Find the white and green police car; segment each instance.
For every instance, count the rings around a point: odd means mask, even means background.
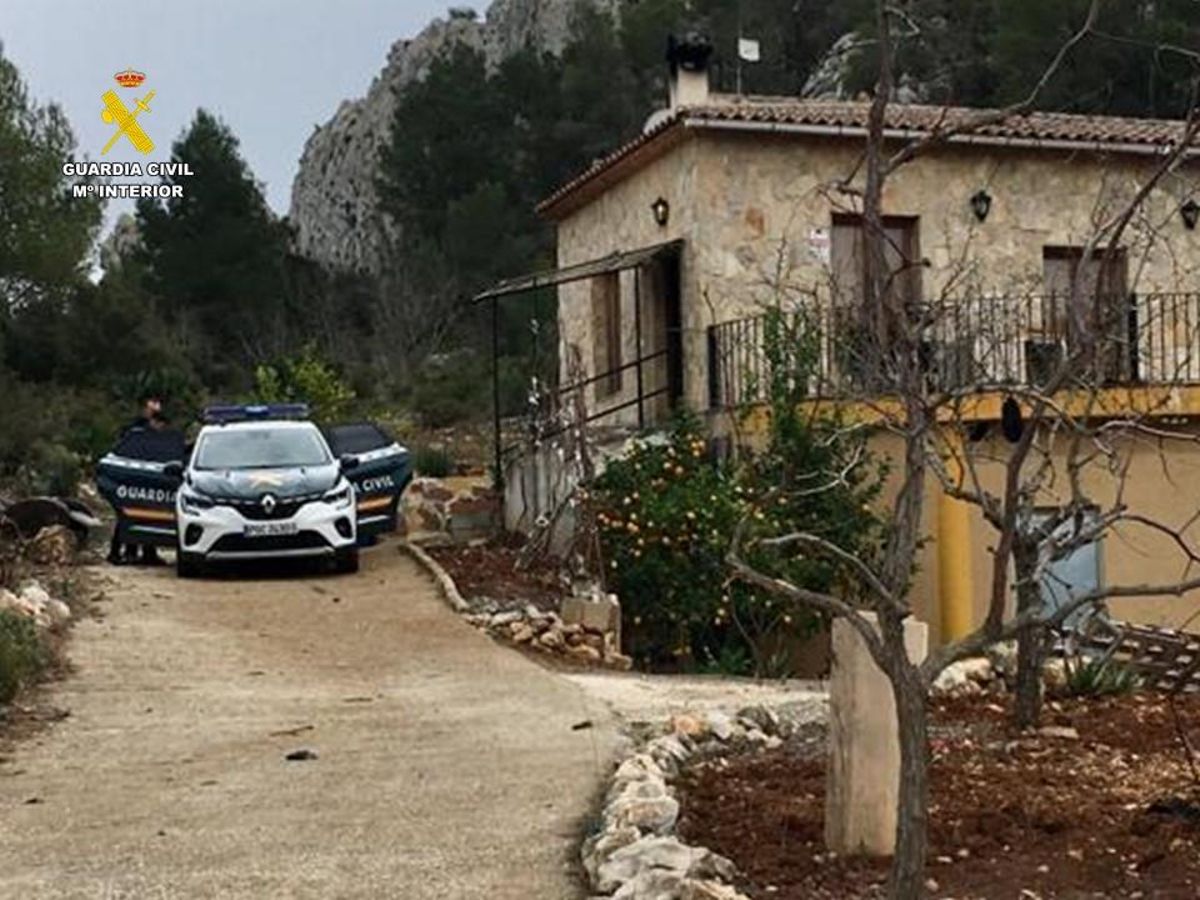
[[[171,460],[139,460],[110,453],[100,465],[102,489],[118,511],[118,524],[129,541],[175,546],[180,577],[195,577],[210,563],[241,560],[325,557],[341,572],[357,571],[359,546],[380,533],[396,529],[399,499],[411,476],[408,452],[372,423],[337,426],[323,431],[308,419],[304,405],[210,407],[205,411],[204,424],[191,451]],[[141,441],[157,448],[162,438],[143,435]]]

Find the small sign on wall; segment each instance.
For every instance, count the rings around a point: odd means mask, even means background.
[[[807,240],[809,252],[815,260],[825,265],[829,264],[831,257],[831,241],[829,229],[819,227],[810,229]]]

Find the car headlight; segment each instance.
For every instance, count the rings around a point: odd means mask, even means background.
[[[184,512],[192,514],[197,514],[203,510],[211,509],[215,504],[215,500],[191,490],[184,489],[179,492],[180,504]]]
[[[333,506],[338,509],[348,508],[351,504],[352,498],[350,485],[346,483],[334,489],[324,495],[323,502]]]

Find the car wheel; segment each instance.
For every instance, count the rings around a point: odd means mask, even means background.
[[[338,551],[335,557],[335,568],[338,573],[345,574],[351,574],[359,572],[359,552],[357,547]]]
[[[187,579],[200,577],[204,571],[204,564],[202,555],[177,550],[177,577]]]

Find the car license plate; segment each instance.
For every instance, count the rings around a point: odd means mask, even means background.
[[[294,522],[271,522],[269,523],[246,524],[244,528],[244,536],[249,537],[287,536],[296,534],[298,529]]]

